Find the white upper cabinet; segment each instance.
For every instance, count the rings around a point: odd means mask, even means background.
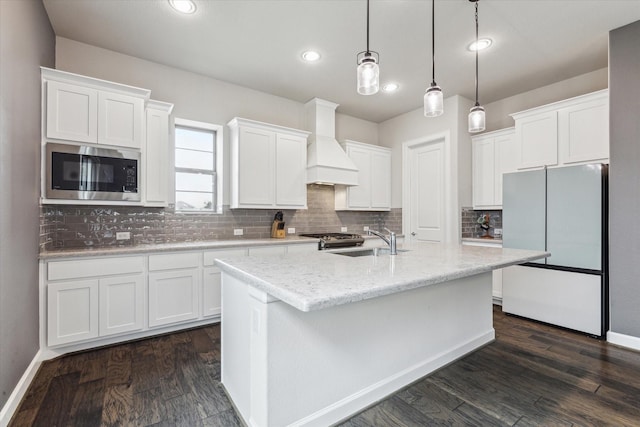
[[[608,162],[609,152],[608,119],[608,89],[599,91],[513,114],[515,121],[518,169],[523,169],[591,162],[595,161]]]
[[[143,141],[144,113],[145,100],[138,97],[115,93],[99,91],[98,96],[98,143],[101,144],[140,149]]]
[[[150,91],[142,89],[46,68],[41,69],[43,85],[45,128],[44,136],[48,139],[62,140],[140,149],[143,143],[145,102],[149,99]]]
[[[609,157],[609,123],[608,91],[601,91],[575,104],[560,110],[558,116],[560,159],[562,163],[567,163],[589,162],[597,160],[607,162]]]
[[[548,111],[520,118],[516,118],[516,138],[518,142],[518,169],[532,168],[536,167],[556,165],[558,162],[558,148],[557,111]]]
[[[229,122],[231,146],[231,208],[274,209],[303,209],[307,207],[306,198],[306,152],[308,132],[239,118],[235,118]]]
[[[504,173],[516,171],[517,154],[514,127],[502,130],[482,134],[472,138],[473,204],[474,209],[502,209],[502,179]]]
[[[349,140],[345,140],[341,145],[349,157],[354,163],[358,169],[358,186],[335,186],[335,210],[389,211],[391,207],[391,150],[388,148]]]
[[[143,197],[145,206],[167,206],[169,198],[169,180],[171,176],[169,172],[169,153],[170,149],[169,138],[170,133],[169,128],[170,115],[174,104],[150,100],[147,106],[145,123],[146,129],[143,163],[144,178],[143,189]]]
[[[91,143],[97,143],[98,125],[98,90],[50,80],[47,84],[46,99],[46,136],[49,138]]]

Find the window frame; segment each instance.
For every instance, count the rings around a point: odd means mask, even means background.
[[[224,162],[223,143],[223,133],[224,127],[221,125],[179,118],[175,118],[172,129],[173,133],[172,156],[172,166],[173,172],[172,187],[173,207],[176,214],[201,214],[206,215],[223,213],[223,166]],[[201,172],[201,169],[176,167],[175,160],[176,153],[175,134],[176,127],[189,128],[196,130],[214,132],[215,136],[214,141],[214,170],[213,172],[215,181],[214,184],[214,209],[210,210],[178,210],[176,207],[176,172]]]

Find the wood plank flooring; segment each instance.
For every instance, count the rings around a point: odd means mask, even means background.
[[[341,427],[462,425],[471,426],[640,426],[640,353],[616,347],[582,335],[505,315],[495,306],[494,311],[496,341],[402,390],[342,423]],[[220,327],[215,325],[66,356],[46,362],[41,367],[9,426],[218,426],[229,427],[242,425],[223,391],[220,381]]]

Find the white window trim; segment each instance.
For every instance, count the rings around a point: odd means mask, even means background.
[[[223,214],[223,170],[224,159],[223,146],[223,134],[224,126],[203,122],[179,118],[175,118],[172,130],[173,134],[171,156],[173,176],[172,185],[172,200],[175,208],[175,175],[176,171],[175,162],[175,127],[178,126],[214,131],[216,136],[214,144],[215,144],[216,192],[216,211],[176,211],[176,213],[185,214]]]

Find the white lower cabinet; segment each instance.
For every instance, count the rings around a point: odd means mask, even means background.
[[[98,298],[99,280],[80,280],[72,282],[65,282],[49,284],[47,290],[47,342],[50,347],[94,338],[98,337],[99,331],[98,325],[99,309]]]
[[[215,259],[232,256],[261,255],[275,255],[284,256],[288,253],[317,252],[317,241],[312,241],[288,245],[283,242],[265,246],[246,246],[223,249],[149,253],[141,255],[118,256],[77,257],[41,261],[42,335],[42,343],[59,355],[69,351],[75,351],[153,335],[159,332],[166,332],[216,322],[221,314],[221,271],[215,264]]]
[[[215,259],[230,256],[246,256],[247,251],[244,249],[209,251],[204,253],[204,264],[202,288],[202,317],[211,317],[221,314],[221,270],[215,266]]]
[[[188,269],[184,270],[176,271],[153,272],[149,274],[149,326],[154,327],[159,326],[196,319],[199,315],[198,303],[199,273],[197,269]]]
[[[198,305],[200,282],[200,253],[174,253],[149,256],[149,299],[148,303],[149,317],[149,327],[154,327],[197,319],[200,314]]]
[[[46,286],[47,312],[47,345],[55,346],[89,340],[105,336],[143,329],[144,295],[144,256],[131,257],[105,257],[52,261],[48,262],[45,269],[48,282]]]
[[[145,281],[142,275],[135,276],[113,277],[99,280],[99,335],[104,336],[139,330],[143,329],[144,313],[144,287]]]

